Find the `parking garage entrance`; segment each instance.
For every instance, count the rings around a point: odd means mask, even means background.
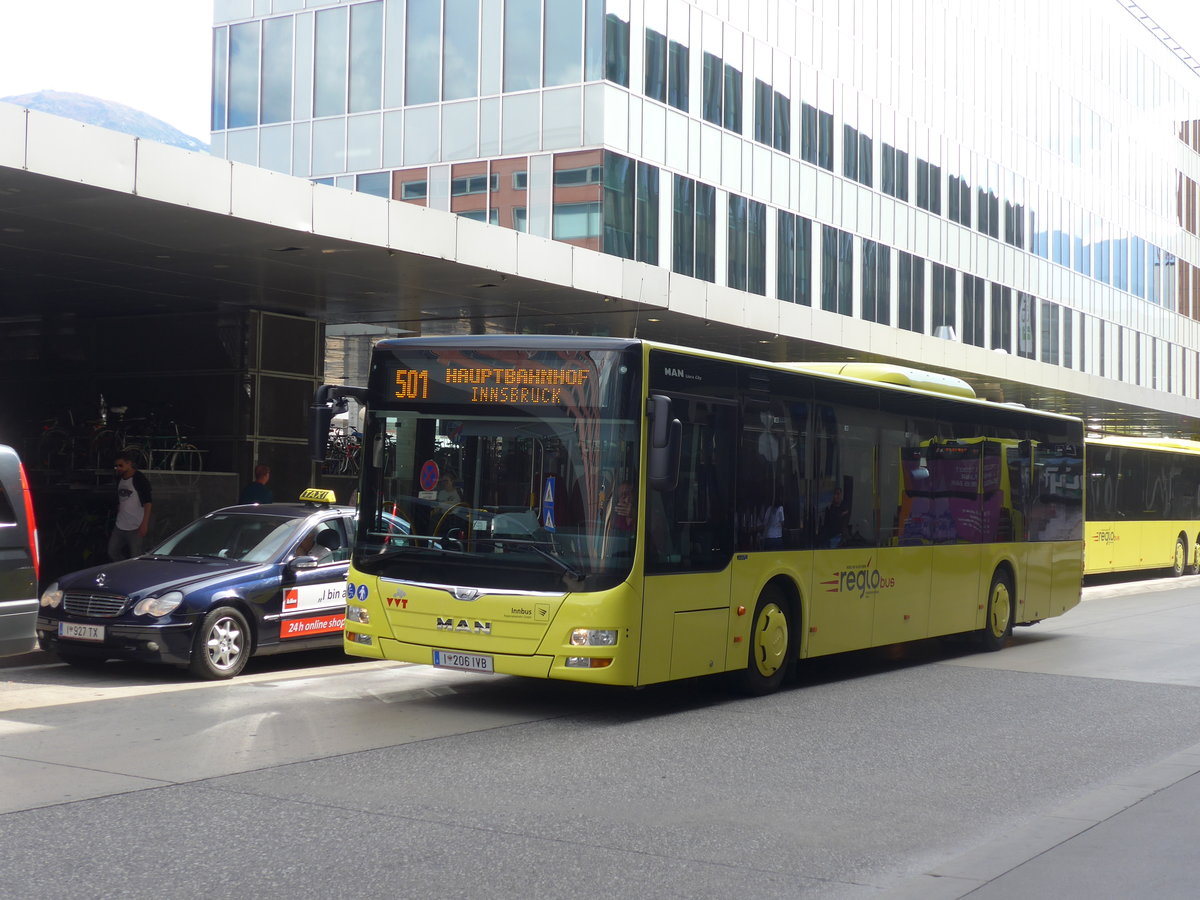
[[[40,315],[7,320],[0,334],[0,442],[17,447],[30,472],[41,535],[44,579],[106,560],[105,546],[115,508],[112,457],[121,450],[132,454],[151,480],[154,494],[151,536],[153,542],[211,509],[235,503],[256,462],[267,462],[272,468],[271,486],[278,500],[293,499],[319,478],[307,455],[305,416],[323,366],[323,325],[315,319],[233,307],[214,311],[150,315]],[[338,491],[349,492],[344,477]]]

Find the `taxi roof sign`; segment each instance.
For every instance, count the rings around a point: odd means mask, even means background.
[[[314,488],[304,490],[299,498],[301,502],[323,503],[336,504],[336,495],[334,491]]]

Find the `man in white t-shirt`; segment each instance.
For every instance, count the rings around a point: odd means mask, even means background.
[[[144,552],[152,508],[152,494],[149,480],[144,474],[137,470],[134,461],[126,455],[118,455],[114,461],[114,470],[117,475],[117,513],[115,525],[108,542],[108,555],[114,561],[139,556]]]

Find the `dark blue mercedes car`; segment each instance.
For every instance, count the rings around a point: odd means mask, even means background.
[[[199,678],[222,679],[238,675],[251,655],[341,646],[348,562],[354,537],[355,510],[351,507],[332,505],[333,492],[309,490],[297,502],[228,507],[206,514],[140,557],[68,574],[42,592],[37,625],[40,646],[71,665],[93,665],[114,657],[186,666]],[[398,519],[391,523],[397,534],[408,533],[408,523]]]

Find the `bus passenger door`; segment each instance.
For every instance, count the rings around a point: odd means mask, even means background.
[[[679,480],[673,491],[646,490],[643,521],[645,570],[640,684],[721,672],[725,670],[729,613],[734,522],[732,500],[735,423],[734,405],[714,400],[672,397],[670,415],[682,424]]]
[[[991,573],[981,576],[983,503],[981,475],[982,441],[946,439],[928,449],[932,503],[929,528],[933,545],[930,596],[930,633],[937,635],[971,631],[982,625],[982,592],[987,589]]]

